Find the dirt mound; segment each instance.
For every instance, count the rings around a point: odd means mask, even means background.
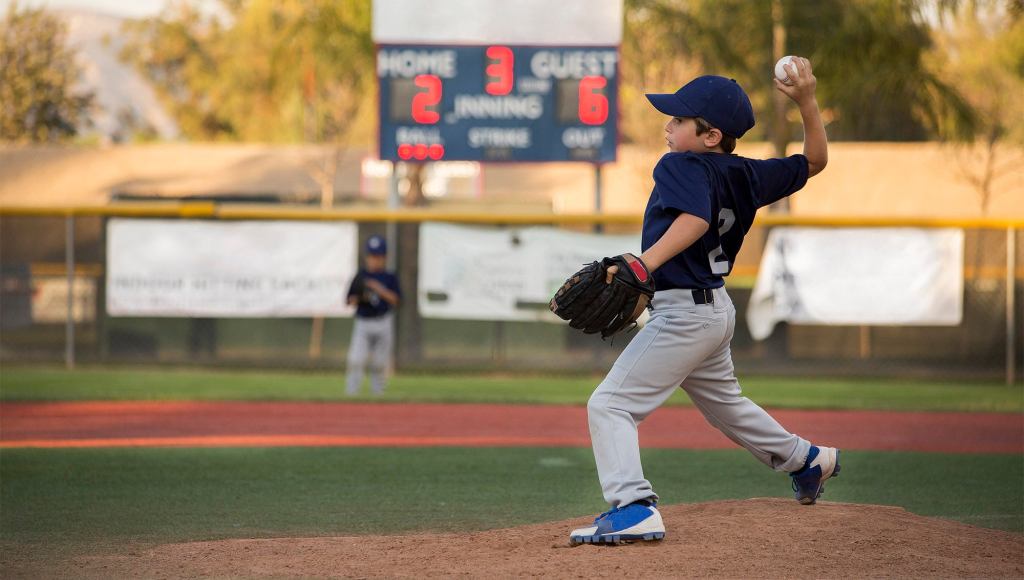
[[[77,576],[186,578],[193,577],[349,577],[353,578],[458,577],[510,577],[539,576],[593,578],[685,577],[704,576],[729,577],[1024,577],[1024,536],[914,515],[900,508],[825,502],[809,508],[783,499],[754,499],[662,507],[668,533],[665,541],[618,546],[567,546],[569,529],[590,523],[588,518],[465,534],[438,533],[394,536],[368,536],[215,541],[165,545],[127,555],[79,557],[64,572]]]

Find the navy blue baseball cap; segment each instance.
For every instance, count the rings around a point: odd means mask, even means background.
[[[383,255],[387,253],[387,244],[385,239],[381,236],[377,235],[373,235],[366,241],[366,250],[368,254],[375,255]]]
[[[748,96],[735,80],[713,75],[700,76],[673,93],[645,95],[656,109],[665,114],[675,117],[701,117],[726,134],[739,139],[755,124],[754,113]]]

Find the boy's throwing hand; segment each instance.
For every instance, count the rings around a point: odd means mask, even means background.
[[[774,81],[776,89],[785,94],[795,102],[800,104],[815,97],[816,85],[816,79],[813,74],[810,61],[802,57],[793,57],[791,63],[784,66],[792,84],[787,85],[776,78]]]

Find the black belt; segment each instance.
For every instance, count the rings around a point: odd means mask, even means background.
[[[713,289],[697,289],[691,290],[692,296],[695,304],[699,305],[708,304],[713,304],[714,302]]]

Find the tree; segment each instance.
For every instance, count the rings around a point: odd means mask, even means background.
[[[153,18],[127,22],[123,27],[127,37],[120,58],[136,67],[153,85],[162,103],[174,118],[185,138],[200,140],[230,140],[239,135],[229,116],[222,111],[218,83],[222,68],[223,31],[218,19],[206,17],[187,3],[172,3],[165,13]]]
[[[958,92],[926,65],[925,56],[932,43],[926,7],[946,10],[946,2],[935,3],[924,0],[844,0],[753,2],[745,0],[627,0],[626,37],[624,77],[651,63],[685,60],[697,65],[698,69],[735,78],[747,90],[759,119],[771,119],[772,84],[774,27],[780,16],[788,53],[807,56],[814,62],[821,102],[828,108],[824,111],[831,139],[903,141],[927,139],[939,135],[940,119],[952,120],[960,128],[971,126],[971,111]],[[759,123],[750,134],[752,138],[768,138],[780,130],[789,141],[799,126],[792,121],[785,127],[773,127],[771,123]],[[668,85],[678,87],[682,78]],[[636,82],[626,77],[624,84]],[[778,9],[773,20],[773,6]]]
[[[76,135],[80,126],[85,124],[94,99],[93,94],[75,89],[80,73],[73,51],[65,45],[66,27],[58,18],[41,9],[21,9],[15,1],[9,6],[4,20],[0,22],[0,140],[21,143],[45,143],[61,141]]]
[[[976,113],[976,121],[971,132],[964,134],[953,133],[951,142],[960,172],[976,191],[982,214],[987,214],[1000,181],[1020,171],[1024,164],[1020,149],[1024,142],[1024,105],[1019,97],[1024,93],[1024,11],[996,2],[972,2],[957,10],[954,18],[936,31],[937,44],[932,56],[935,68],[941,70],[951,84],[955,84]]]
[[[177,119],[186,137],[197,139],[276,142],[338,143],[344,141],[367,144],[372,140],[373,119],[365,108],[373,105],[374,49],[370,34],[370,0],[236,0],[222,2],[226,16],[203,14],[186,4],[176,4],[160,16],[127,26],[130,39],[122,55],[151,80]]]

